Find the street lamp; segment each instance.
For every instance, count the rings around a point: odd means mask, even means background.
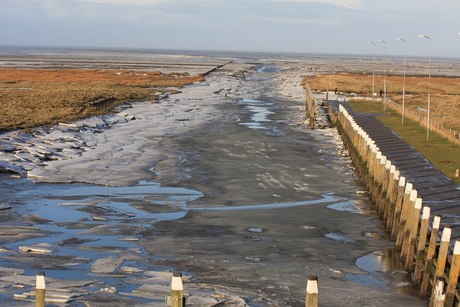
[[[387,93],[386,84],[386,72],[387,54],[387,46],[386,41],[382,40],[377,40],[380,42],[384,43],[385,45],[385,52],[384,69],[384,83],[383,96],[384,114],[386,111],[386,91]]]
[[[404,42],[404,53],[403,78],[403,87],[402,94],[403,92],[402,101],[402,125],[404,124],[404,120],[405,104],[405,87],[406,69],[406,55],[407,43],[404,39],[398,38],[396,38],[396,41],[400,41]]]
[[[373,75],[372,76],[372,101],[374,101],[374,96],[375,90],[374,86],[375,82],[375,43],[372,41],[368,41],[368,43],[373,45],[373,56],[372,71]]]
[[[427,120],[427,141],[429,140],[430,124],[430,110],[431,82],[431,63],[432,47],[432,43],[431,38],[426,35],[420,34],[419,37],[421,38],[425,38],[429,40],[430,51],[429,62],[429,86],[428,93]]]

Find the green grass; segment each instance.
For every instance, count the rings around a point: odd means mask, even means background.
[[[383,115],[383,108],[382,104],[378,103],[356,101],[352,101],[348,103],[355,112],[366,113],[373,113],[382,114],[381,116],[377,115],[377,118],[390,128],[408,143],[416,149],[447,176],[457,183],[460,183],[460,178],[455,178],[456,169],[460,169],[460,146],[453,143],[433,131],[430,131],[429,138],[427,142],[427,132],[426,128],[421,126],[415,122],[406,118],[404,120],[404,125],[402,125],[401,116],[398,112],[386,112],[386,115]]]

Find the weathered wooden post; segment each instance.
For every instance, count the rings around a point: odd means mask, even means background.
[[[406,262],[405,266],[406,270],[410,270],[411,269],[414,262],[414,252],[416,243],[417,235],[419,227],[420,213],[422,205],[422,198],[417,198],[413,212],[411,225],[408,238],[407,241]]]
[[[407,183],[403,202],[401,212],[398,229],[397,232],[396,245],[397,247],[401,247],[403,242],[403,237],[405,233],[405,228],[410,208],[412,207],[411,204],[415,203],[417,196],[417,192],[413,187],[412,183]]]
[[[384,222],[387,230],[391,230],[390,224],[392,224],[392,218],[389,217],[394,213],[396,191],[395,193],[396,188],[399,178],[399,171],[395,169],[397,168],[392,164],[390,168],[388,186],[385,197],[385,201],[383,217]]]
[[[306,299],[305,306],[308,307],[318,307],[319,303],[318,283],[318,279],[317,276],[308,276],[308,278],[306,290]]]
[[[415,285],[419,285],[422,274],[422,270],[424,266],[425,256],[425,251],[428,233],[429,221],[431,211],[429,206],[423,207],[422,218],[419,236],[419,240],[417,246],[416,259],[416,263],[414,271],[414,275],[413,280]]]
[[[45,283],[45,272],[41,271],[40,270],[37,274],[36,279],[36,307],[45,307],[46,286]]]
[[[406,181],[404,176],[401,176],[399,180],[397,193],[396,198],[395,208],[394,212],[392,225],[391,230],[391,237],[393,240],[396,239],[397,235],[397,231],[399,226],[399,222],[401,213],[402,205],[405,193],[405,191]]]
[[[444,276],[445,267],[450,243],[451,233],[451,227],[447,225],[444,227],[441,238],[441,243],[439,249],[437,258],[436,267],[435,277],[440,277]]]
[[[445,304],[445,306],[454,306],[455,297],[459,274],[460,268],[460,239],[457,239],[455,243],[452,258],[448,280],[447,285]]]
[[[445,296],[444,289],[444,284],[445,282],[444,277],[437,277],[435,281],[433,289],[433,293],[430,299],[429,307],[444,307]]]
[[[171,285],[171,306],[174,307],[180,307],[184,306],[183,293],[182,274],[178,272],[174,272],[173,275]]]
[[[430,238],[428,249],[423,272],[422,281],[419,294],[419,298],[425,299],[428,288],[430,282],[430,278],[431,272],[433,268],[433,257],[435,253],[438,237],[439,228],[440,226],[441,217],[442,216],[438,215],[434,217]]]

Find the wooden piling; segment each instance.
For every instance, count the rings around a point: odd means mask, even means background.
[[[46,288],[45,281],[45,272],[41,271],[39,271],[36,276],[36,307],[45,307]]]
[[[406,222],[411,204],[415,202],[417,197],[417,191],[413,189],[413,187],[412,183],[407,183],[406,186],[403,202],[401,212],[398,229],[397,232],[396,245],[397,247],[401,247],[405,230]]]
[[[422,270],[424,266],[425,261],[427,236],[428,236],[428,231],[430,215],[430,207],[427,206],[423,207],[422,218],[419,236],[419,240],[417,245],[416,260],[413,279],[414,285],[420,285],[422,273]]]
[[[171,306],[174,307],[182,307],[184,306],[183,293],[182,274],[178,272],[174,272],[173,275],[171,283]]]
[[[319,303],[318,283],[318,279],[317,276],[309,276],[308,278],[306,290],[306,299],[305,306],[308,307],[318,307]]]
[[[418,222],[419,218],[417,218],[417,223],[416,225],[412,224],[414,223],[414,217],[415,213],[420,214],[421,204],[421,198],[420,201],[420,207],[417,211],[417,200],[418,200],[417,196],[416,191],[412,193],[407,213],[406,222],[404,227],[404,231],[402,239],[401,250],[401,256],[405,261],[407,254],[410,237],[410,234],[413,227],[417,228],[418,226]],[[414,197],[416,198],[411,198]]]
[[[432,295],[430,299],[429,307],[444,307],[445,296],[444,289],[444,285],[445,281],[444,277],[437,277],[434,284],[433,291]]]
[[[405,266],[406,270],[410,271],[414,262],[414,252],[416,243],[417,235],[419,227],[420,213],[422,206],[422,198],[417,198],[413,212],[411,225],[408,238],[406,239],[407,241],[406,261]]]
[[[455,243],[450,267],[450,271],[448,279],[447,286],[445,302],[445,306],[454,306],[455,297],[459,274],[460,268],[460,239],[458,238]]]
[[[394,216],[392,217],[393,221],[392,220],[391,235],[391,239],[395,240],[397,236],[397,231],[399,226],[399,222],[402,208],[403,198],[404,200],[405,191],[406,181],[404,176],[400,176],[398,187],[396,199]]]
[[[436,267],[435,276],[438,277],[442,277],[444,274],[445,267],[447,259],[450,241],[451,235],[451,227],[449,226],[445,226],[442,233],[441,239],[441,243],[439,249],[436,263]]]
[[[436,249],[441,218],[441,215],[436,215],[433,220],[432,231],[431,229],[430,239],[424,266],[422,277],[422,282],[420,287],[419,296],[420,299],[425,299],[430,281],[430,277],[433,267],[433,259]]]

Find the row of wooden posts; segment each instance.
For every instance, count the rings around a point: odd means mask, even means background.
[[[175,272],[172,274],[171,287],[171,296],[165,297],[165,306],[177,307],[181,307],[186,305],[186,301],[183,293],[183,289],[182,274],[179,272]],[[318,296],[318,280],[316,276],[309,276],[308,278],[306,290],[306,302],[305,300],[306,307],[318,307],[319,303]],[[41,271],[37,273],[36,280],[36,307],[45,307],[46,297],[46,293],[45,272]]]
[[[431,220],[430,206],[423,206],[423,199],[418,197],[416,189],[382,153],[376,144],[362,128],[355,122],[353,118],[344,107],[340,104],[337,122],[338,127],[345,145],[349,151],[354,164],[379,212],[383,219],[386,229],[400,250],[400,255],[406,270],[412,273],[414,289],[421,300],[430,298],[430,306],[458,306],[460,299],[458,280],[460,267],[460,239],[451,245],[451,227],[446,224],[440,234],[441,216],[436,214]]]

